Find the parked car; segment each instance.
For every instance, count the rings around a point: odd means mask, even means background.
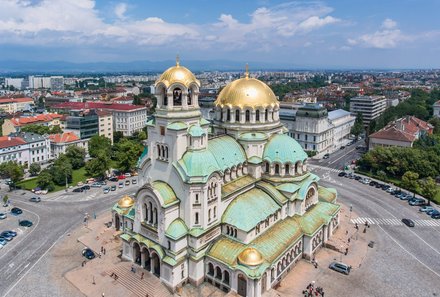
[[[0,213],[0,219],[2,220],[7,218],[7,217],[6,213]]]
[[[95,257],[95,253],[89,248],[84,248],[82,251],[82,255],[86,258],[90,260],[90,259],[94,259]]]
[[[120,175],[117,177],[119,181],[120,180],[127,178],[125,176],[125,175]]]
[[[137,184],[137,180],[136,179],[132,179],[131,183],[133,184]]]
[[[118,185],[119,188],[123,188],[124,187],[124,183],[123,182],[119,182]]]
[[[401,221],[406,225],[409,227],[414,227],[415,225],[415,224],[411,219],[403,218]]]
[[[117,189],[116,185],[112,185],[110,189],[112,190],[110,191],[115,191]]]
[[[101,182],[93,182],[91,185],[91,187],[94,187],[98,188],[102,187],[102,186]]]
[[[372,186],[374,186],[378,183],[375,181],[370,181],[369,185]]]
[[[131,173],[125,173],[124,176],[127,177],[131,177],[132,176]]]
[[[30,227],[34,224],[30,221],[28,220],[21,220],[19,223],[20,226],[29,227]]]
[[[19,215],[22,214],[23,211],[19,208],[17,207],[15,207],[11,209],[11,213],[15,215]]]
[[[73,192],[82,192],[85,190],[82,188],[77,188],[72,191]]]
[[[82,189],[85,190],[89,190],[92,188],[88,185],[84,185],[83,187],[82,185]]]
[[[431,215],[431,218],[436,219],[440,219],[440,213],[435,213]]]
[[[116,182],[118,181],[118,177],[111,177],[110,176],[109,181]]]
[[[367,178],[365,178],[360,181],[364,184],[369,184],[370,182],[371,181]]]
[[[328,153],[324,155],[323,158],[324,159],[328,159],[330,155],[330,153],[329,155]]]
[[[341,150],[346,148],[344,147],[346,146],[341,146],[340,148]]]
[[[110,192],[110,187],[104,187],[103,189],[103,193],[106,194]]]
[[[83,182],[79,182],[78,181],[77,186],[83,186],[85,184]]]
[[[391,187],[388,187],[390,188],[386,189],[386,192],[389,193],[395,192],[393,191],[396,190]]]
[[[0,239],[0,246],[1,248],[8,243],[7,242],[5,239],[4,239]]]
[[[340,171],[338,175],[339,177],[343,177],[347,174],[346,173],[342,171],[341,172]]]
[[[126,187],[127,186],[130,185],[130,180],[127,179],[125,182]]]
[[[379,183],[376,183],[375,187],[378,188],[382,188],[383,184]]]
[[[3,238],[8,241],[11,241],[14,237],[8,233],[4,232],[3,231],[0,235],[0,238]]]
[[[408,200],[409,205],[414,206],[421,206],[426,204],[425,200],[420,198],[412,198]]]
[[[344,263],[340,262],[332,262],[329,266],[329,268],[338,272],[348,275],[350,272],[351,268],[352,267]]]
[[[359,181],[362,177],[357,175],[355,176],[355,180]]]
[[[4,231],[0,234],[7,234],[13,237],[16,237],[17,236],[17,232],[9,230],[5,230],[7,231]]]
[[[419,211],[422,212],[427,212],[432,210],[436,210],[431,206],[423,206],[419,208]]]
[[[430,216],[437,213],[440,213],[440,211],[436,209],[434,209],[426,211],[426,214],[430,215]]]
[[[37,202],[35,203],[41,202],[41,198],[37,196],[34,197],[30,197],[32,198],[28,199],[32,202]]]

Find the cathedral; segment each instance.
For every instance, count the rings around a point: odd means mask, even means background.
[[[340,205],[336,204],[337,193],[335,189],[319,186],[319,177],[308,171],[306,154],[297,141],[286,134],[287,130],[279,121],[279,102],[270,87],[260,80],[250,77],[247,68],[243,77],[226,85],[215,100],[215,119],[210,123],[202,117],[198,102],[200,83],[191,71],[177,63],[166,70],[155,83],[157,105],[154,119],[148,122],[148,143],[138,163],[139,187],[134,198],[125,195],[112,209],[114,227],[121,231],[122,247],[122,258],[138,265],[151,272],[173,291],[188,283],[198,286],[205,281],[226,292],[233,291],[242,296],[257,297],[278,284],[301,258],[310,259],[331,236],[338,226]]]

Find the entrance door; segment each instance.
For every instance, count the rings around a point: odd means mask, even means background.
[[[247,282],[244,276],[240,274],[238,276],[238,280],[237,293],[241,296],[246,297],[247,289]]]

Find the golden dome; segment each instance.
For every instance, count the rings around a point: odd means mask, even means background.
[[[240,263],[249,266],[255,266],[259,265],[264,261],[263,257],[259,251],[254,248],[249,247],[245,249],[239,254],[238,259]]]
[[[188,69],[186,67],[180,66],[179,58],[177,56],[176,61],[176,65],[167,69],[159,78],[156,82],[156,87],[159,83],[163,83],[167,88],[171,85],[175,83],[180,83],[189,88],[190,84],[195,83],[200,87],[200,82],[196,78],[192,72]]]
[[[230,108],[235,107],[243,108],[248,107],[254,109],[259,108],[274,107],[280,105],[275,95],[269,86],[260,80],[253,78],[249,78],[247,70],[244,78],[238,79],[226,85],[217,98],[215,105],[222,108],[226,106]]]
[[[135,202],[134,199],[127,195],[126,195],[118,201],[118,206],[121,208],[128,208],[134,205]]]

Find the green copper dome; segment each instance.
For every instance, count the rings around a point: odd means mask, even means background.
[[[263,156],[263,160],[271,162],[286,163],[290,163],[294,164],[298,161],[303,161],[307,159],[307,155],[304,151],[299,143],[291,137],[287,135],[283,134],[277,134],[272,136],[266,145],[264,151]]]

